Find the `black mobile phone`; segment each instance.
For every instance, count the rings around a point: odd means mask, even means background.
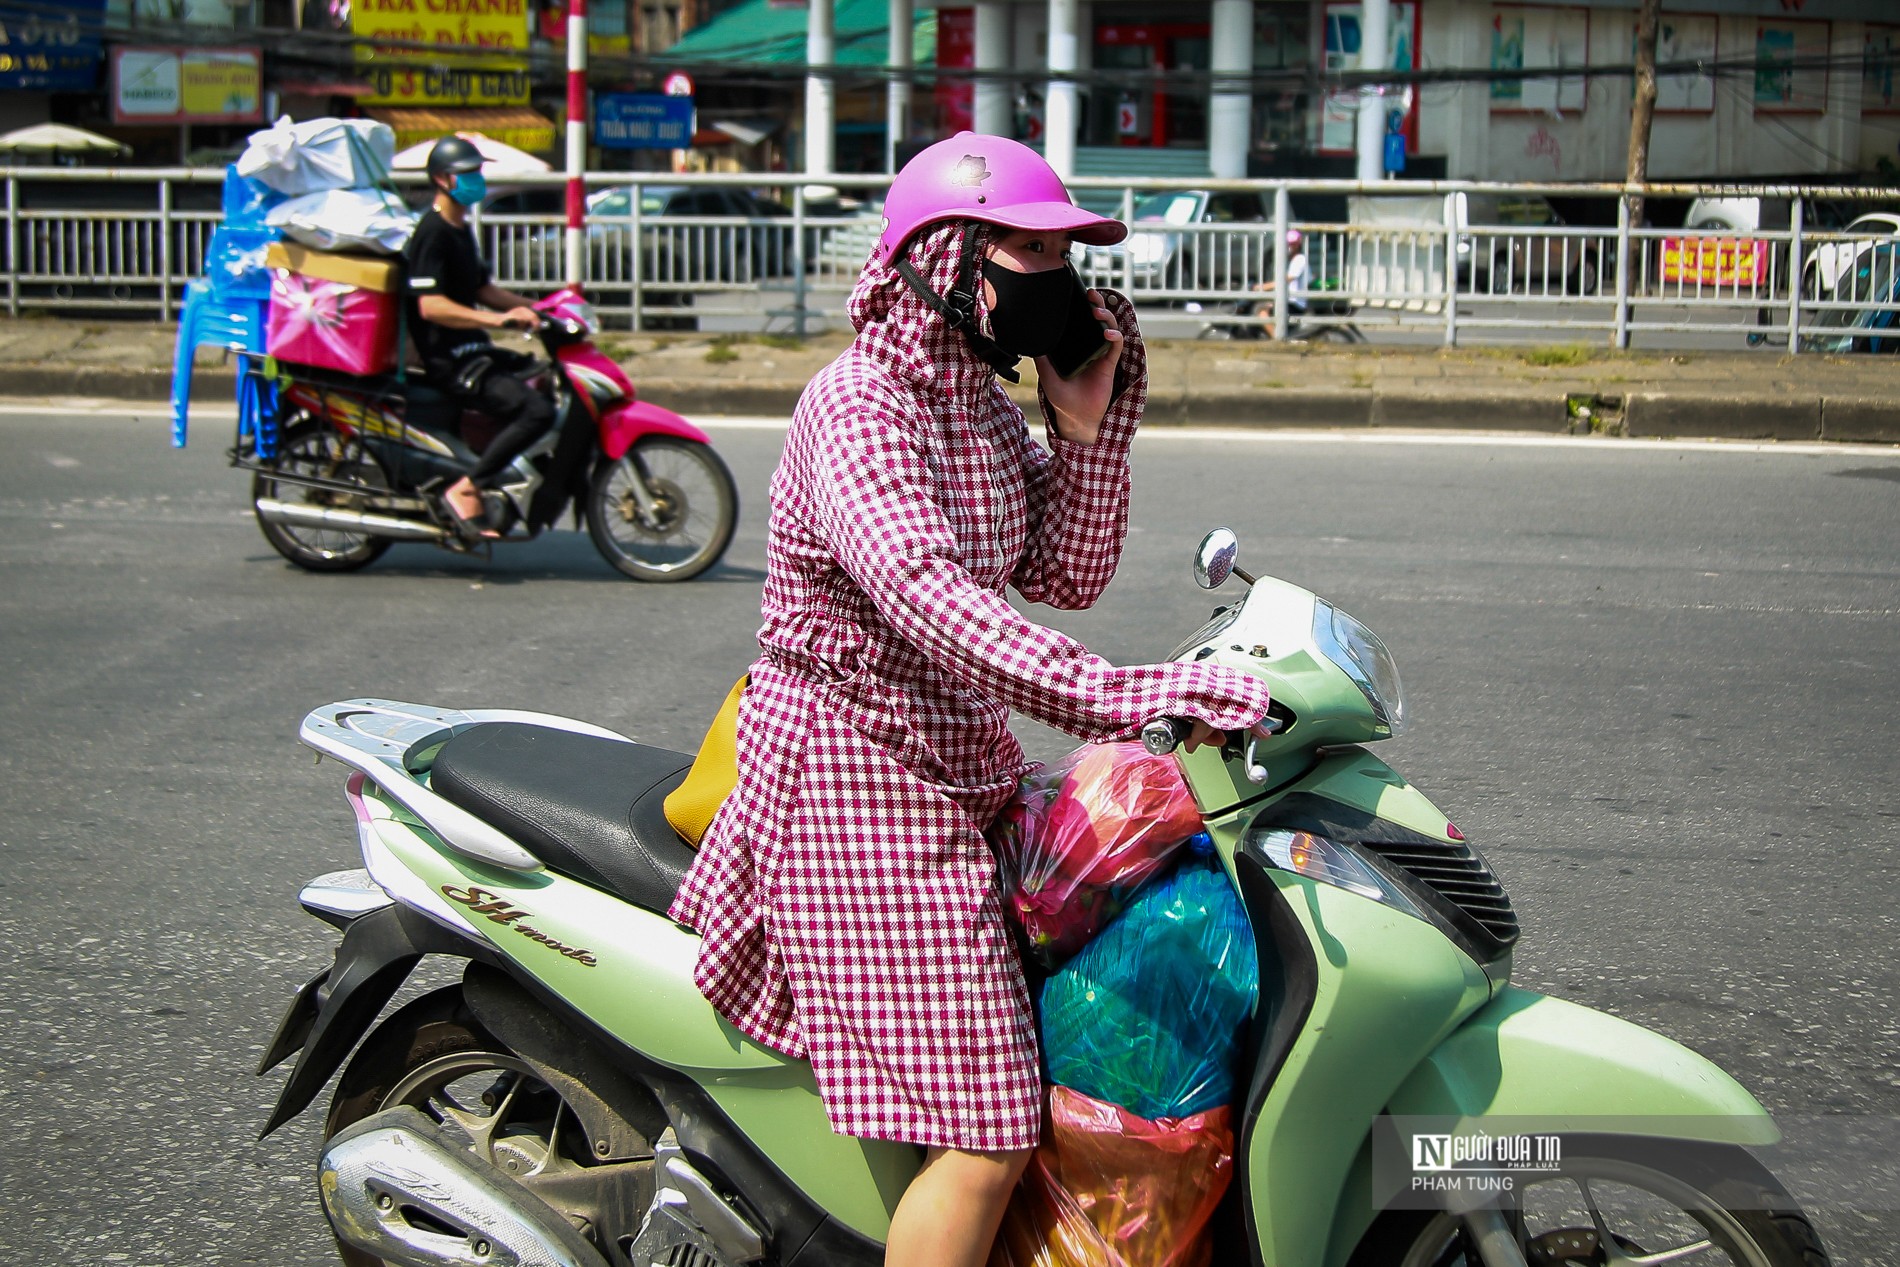
[[[1050,363],[1057,375],[1065,380],[1070,379],[1108,351],[1110,346],[1104,335],[1104,327],[1094,314],[1094,306],[1078,276],[1064,330],[1056,346],[1049,354]]]

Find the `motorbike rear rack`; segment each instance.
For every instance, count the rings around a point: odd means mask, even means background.
[[[457,733],[485,722],[513,721],[631,743],[626,736],[576,720],[529,711],[502,709],[453,710],[393,701],[363,698],[336,702],[311,711],[300,726],[299,738],[306,746],[363,774],[389,797],[423,822],[445,845],[476,861],[517,871],[543,871],[544,864],[506,834],[434,793],[425,782],[436,751]]]
[[[228,462],[234,468],[267,473],[284,483],[361,496],[361,486],[281,471],[276,464],[284,416],[293,412],[302,414],[344,439],[350,431],[367,432],[395,441],[397,457],[415,447],[440,449],[445,457],[455,454],[430,428],[411,425],[407,415],[412,404],[404,383],[393,376],[355,377],[314,367],[288,365],[257,353],[236,352],[244,396],[258,403],[256,409],[240,411],[234,443],[227,451]],[[383,509],[422,510],[425,504],[421,499],[392,497]],[[406,484],[400,469],[390,473],[397,487]]]

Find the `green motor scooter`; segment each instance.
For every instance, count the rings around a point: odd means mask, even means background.
[[[808,1065],[751,1042],[715,1013],[691,980],[699,939],[664,915],[692,853],[661,810],[693,760],[574,720],[509,710],[447,710],[366,698],[325,706],[304,720],[302,741],[345,764],[364,866],[314,879],[299,895],[304,908],[343,932],[334,963],[301,988],[268,1046],[259,1072],[297,1057],[264,1133],[304,1112],[338,1070],[319,1166],[319,1195],[347,1264],[707,1267],[879,1264],[891,1214],[922,1158],[918,1148],[833,1134]],[[1237,1156],[1219,1260],[1263,1267],[1534,1267],[1684,1263],[1705,1267],[1825,1267],[1828,1258],[1807,1218],[1746,1148],[1776,1141],[1777,1128],[1752,1096],[1713,1064],[1652,1031],[1509,984],[1518,919],[1494,872],[1443,814],[1363,745],[1395,734],[1406,721],[1398,674],[1386,647],[1359,622],[1305,589],[1238,571],[1234,535],[1220,528],[1203,542],[1194,571],[1208,589],[1238,575],[1249,586],[1173,653],[1260,674],[1275,697],[1269,735],[1180,757],[1220,857],[1244,903],[1259,946],[1262,982],[1235,1109]],[[424,957],[464,961],[458,982],[381,1014]],[[1160,718],[1142,733],[1152,751],[1173,751],[1183,725]]]

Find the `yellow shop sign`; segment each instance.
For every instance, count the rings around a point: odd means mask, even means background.
[[[358,45],[358,62],[373,91],[364,104],[422,106],[515,105],[529,101],[529,77],[522,56],[530,42],[528,0],[355,0],[351,7],[353,32],[359,39],[434,46],[441,52]]]

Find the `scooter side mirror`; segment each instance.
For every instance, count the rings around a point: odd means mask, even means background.
[[[1202,588],[1211,590],[1223,584],[1234,571],[1239,545],[1237,535],[1228,527],[1217,527],[1206,534],[1199,546],[1193,565],[1195,582]]]

